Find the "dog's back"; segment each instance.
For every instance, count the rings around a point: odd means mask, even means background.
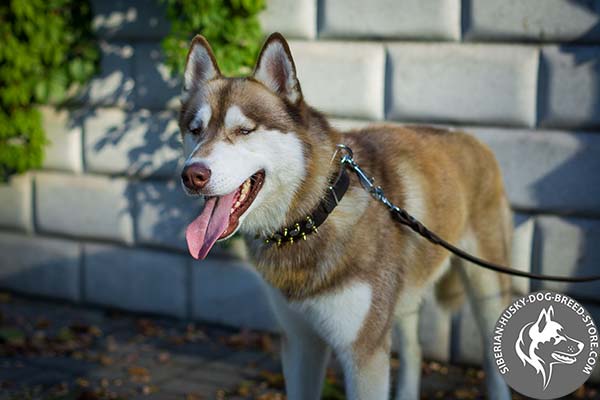
[[[388,198],[400,205],[429,228],[450,242],[466,248],[487,260],[503,264],[509,264],[510,246],[512,235],[512,218],[508,202],[506,198],[500,169],[491,150],[472,136],[462,132],[423,126],[407,126],[377,125],[372,127],[349,132],[343,136],[344,141],[350,142],[355,152],[355,159],[375,177],[377,183],[383,187]],[[447,251],[435,246],[410,232],[419,255],[406,265],[405,278],[412,285],[423,285],[445,272],[443,260],[449,257]],[[457,285],[456,268],[447,271],[438,286],[438,296],[446,305],[456,306],[464,293],[462,285]],[[380,230],[391,251],[396,242],[406,243],[407,229],[396,226],[391,227],[386,213],[379,212],[382,221],[364,221],[371,229]],[[510,277],[481,271],[469,265],[469,273],[488,278],[487,286],[496,282],[495,290],[505,294],[509,293]]]

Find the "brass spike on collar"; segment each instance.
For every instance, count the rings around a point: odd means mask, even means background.
[[[284,244],[293,244],[301,240],[306,240],[308,235],[318,232],[318,227],[323,224],[329,215],[336,207],[342,199],[346,192],[349,186],[349,177],[344,166],[342,166],[339,173],[334,181],[329,184],[325,195],[311,214],[291,225],[273,233],[263,240],[267,244],[280,246]]]

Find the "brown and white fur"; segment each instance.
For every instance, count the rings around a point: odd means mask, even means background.
[[[231,192],[259,170],[265,170],[264,185],[235,228],[245,237],[256,268],[267,284],[275,313],[283,330],[282,357],[288,400],[319,399],[327,361],[332,349],[343,366],[347,398],[370,400],[389,398],[391,334],[395,326],[401,347],[397,399],[419,399],[421,352],[417,334],[418,310],[423,293],[435,287],[440,299],[454,301],[466,293],[470,299],[487,349],[494,322],[504,307],[503,297],[509,290],[509,279],[459,260],[391,220],[389,213],[362,189],[354,176],[346,196],[322,226],[305,241],[279,247],[264,244],[261,238],[309,215],[323,196],[329,179],[340,166],[330,162],[338,142],[353,148],[355,160],[385,189],[387,196],[444,238],[489,261],[507,264],[512,230],[511,217],[498,164],[490,150],[467,134],[426,127],[379,126],[345,133],[333,129],[321,113],[305,104],[289,47],[281,34],[272,34],[265,43],[252,76],[245,78],[223,78],[207,41],[198,35],[193,41],[187,59],[180,121],[188,167],[200,162],[210,169],[210,180],[199,190],[185,190],[195,195],[222,196]],[[490,399],[509,399],[509,391],[494,367],[490,352],[485,351],[485,367]]]

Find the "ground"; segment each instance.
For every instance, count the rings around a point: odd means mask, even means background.
[[[0,400],[30,399],[59,400],[141,399],[180,400],[214,399],[257,399],[266,400],[285,399],[279,359],[277,335],[205,324],[84,307],[44,300],[26,298],[0,292]],[[455,366],[429,361],[423,364],[423,399],[482,399],[482,371],[475,368]],[[343,400],[342,378],[336,363],[332,361],[323,395],[325,400]],[[579,390],[570,397],[574,399],[600,399],[598,388],[588,386]],[[394,359],[392,363],[395,368],[398,362]]]

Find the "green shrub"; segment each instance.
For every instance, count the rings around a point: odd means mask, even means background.
[[[76,84],[83,84],[96,72],[99,53],[91,29],[91,13],[89,1],[73,0],[5,0],[0,3],[0,132],[0,179],[5,179],[10,174],[41,166],[43,158],[43,149],[46,142],[39,112],[36,108],[36,104],[50,103],[59,104],[66,100]]]
[[[257,15],[265,6],[265,0],[160,0],[166,4],[168,17],[171,23],[171,32],[161,43],[166,56],[166,62],[174,74],[180,75],[184,72],[187,51],[191,40],[195,34],[202,34],[210,43],[214,51],[221,70],[224,74],[236,76],[247,74],[251,71],[261,44],[262,34]]]

